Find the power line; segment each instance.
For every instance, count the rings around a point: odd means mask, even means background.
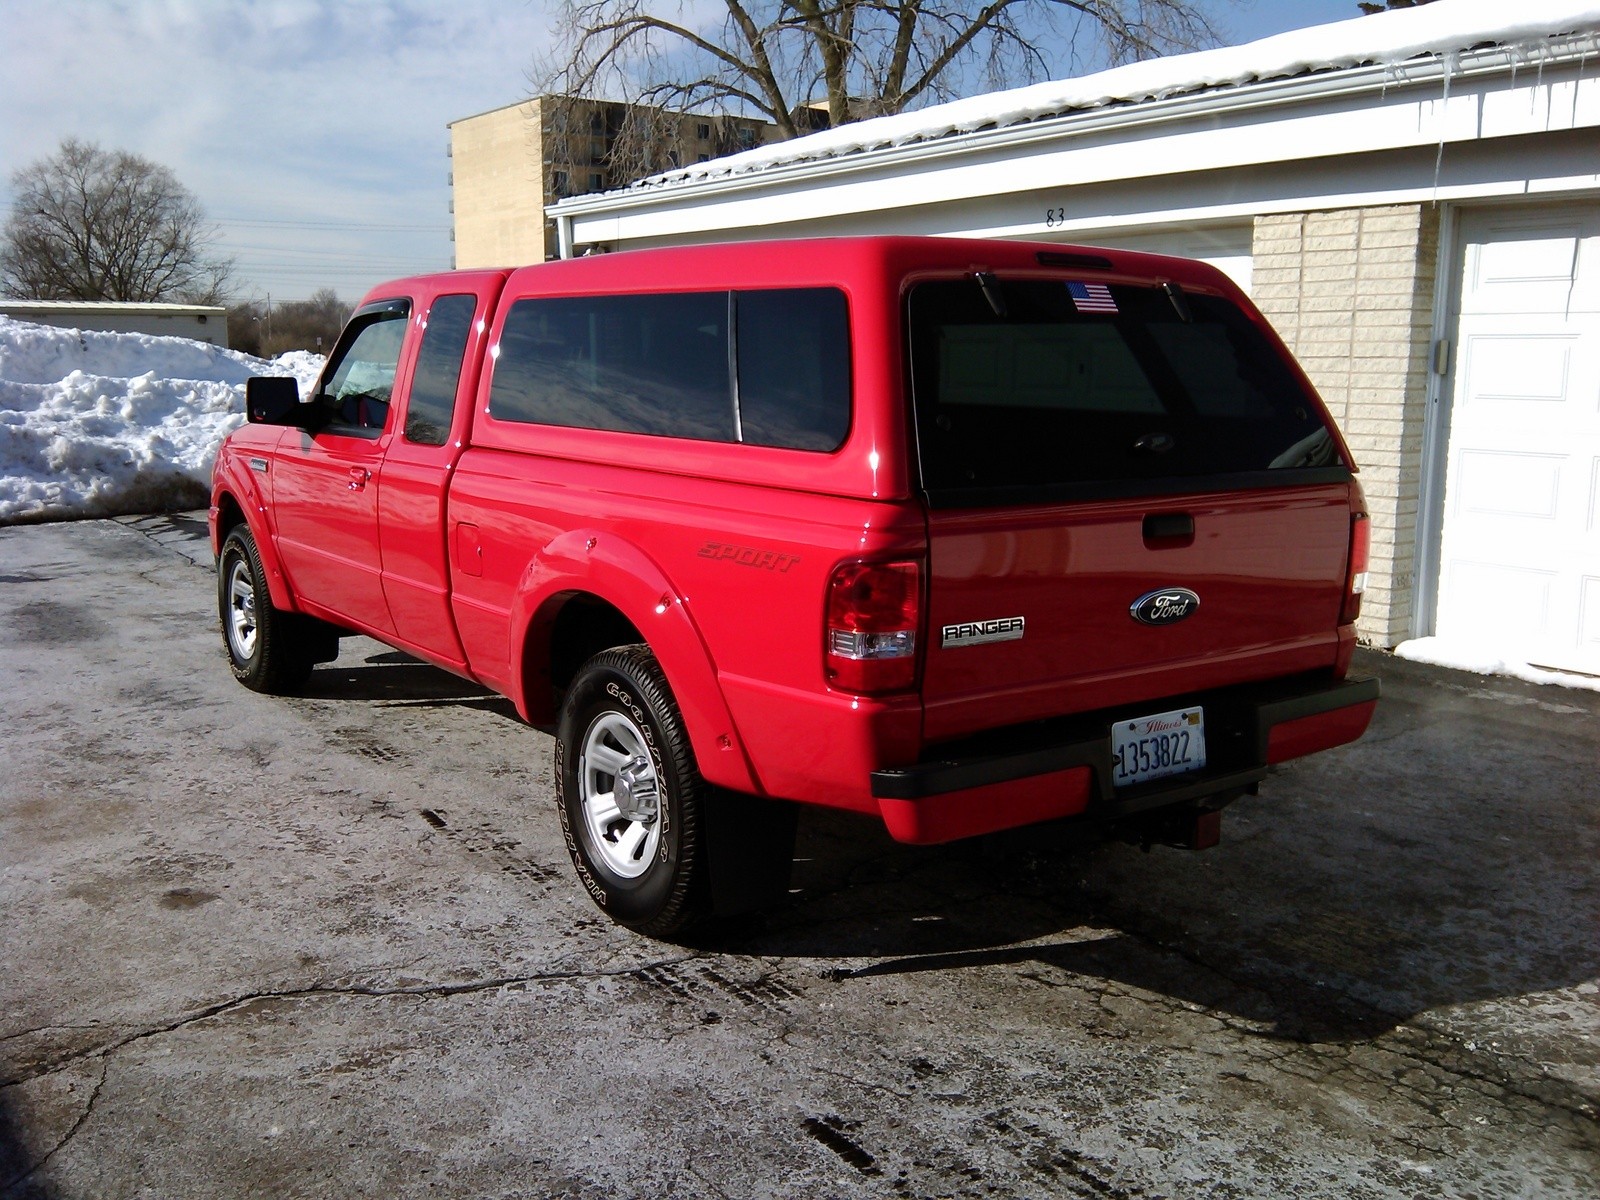
[[[248,219],[219,217],[212,219],[212,223],[227,226],[239,226],[311,229],[344,231],[401,232],[432,232],[447,233],[452,227],[448,224],[395,224],[352,221]]]

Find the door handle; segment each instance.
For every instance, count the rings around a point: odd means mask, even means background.
[[[361,467],[350,467],[348,490],[356,491],[363,490],[371,475],[370,471]]]

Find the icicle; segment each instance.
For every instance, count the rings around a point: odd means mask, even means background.
[[[1459,70],[1459,52],[1452,50],[1445,52],[1442,56],[1444,71],[1443,89],[1439,108],[1438,125],[1438,141],[1434,174],[1432,203],[1436,207],[1438,203],[1438,193],[1445,145],[1451,82],[1453,75]]]
[[[1572,95],[1572,123],[1574,129],[1578,127],[1581,82],[1587,66],[1588,57],[1595,46],[1595,35],[1590,34],[1581,45],[1577,76],[1573,82]]]

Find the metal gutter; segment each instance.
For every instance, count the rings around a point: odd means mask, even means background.
[[[694,197],[720,197],[808,179],[824,179],[866,170],[959,157],[977,150],[1008,149],[1104,132],[1177,122],[1199,115],[1230,115],[1312,101],[1418,89],[1451,81],[1524,71],[1542,76],[1549,71],[1600,57],[1600,32],[1586,32],[1553,39],[1529,63],[1511,47],[1501,45],[1473,50],[1433,52],[1430,57],[1401,63],[1325,70],[1283,79],[1218,87],[1161,100],[1145,100],[1025,120],[1004,126],[935,136],[900,146],[865,148],[826,158],[800,160],[735,174],[651,185],[565,200],[550,209],[570,236],[570,218],[652,208]]]

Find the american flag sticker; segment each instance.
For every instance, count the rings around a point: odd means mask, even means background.
[[[1072,281],[1065,284],[1077,310],[1081,313],[1108,313],[1115,314],[1119,311],[1107,285],[1099,283],[1088,283]]]

